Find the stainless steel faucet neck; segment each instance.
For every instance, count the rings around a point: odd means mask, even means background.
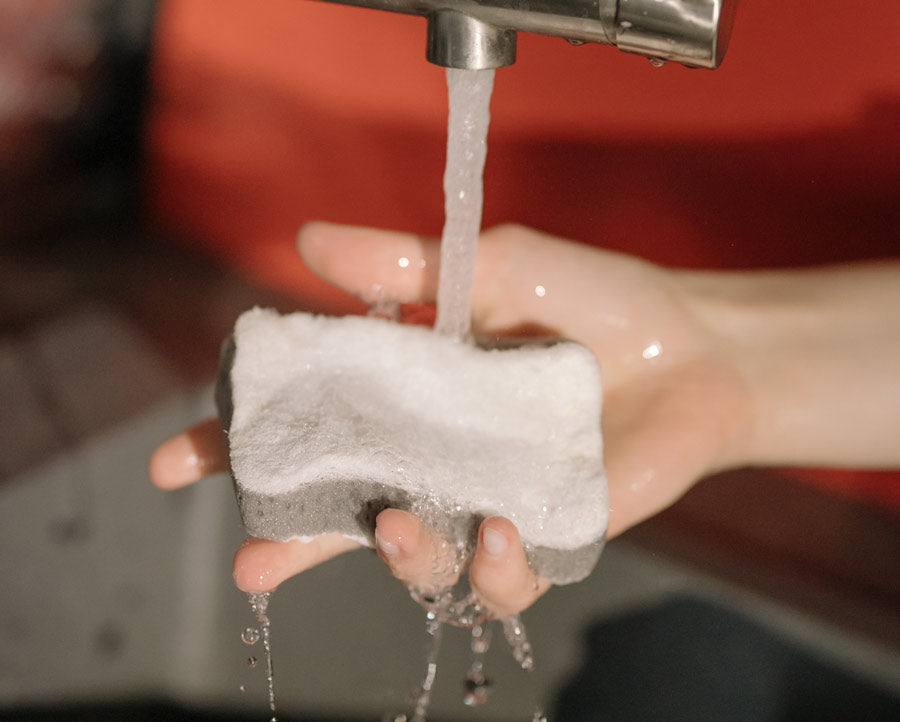
[[[424,16],[428,21],[427,60],[447,67],[477,69],[502,67],[515,61],[516,32],[521,31],[561,37],[579,44],[589,42],[615,45],[622,50],[661,60],[670,60],[697,67],[715,68],[721,63],[727,46],[737,0],[327,0],[344,4]]]
[[[471,16],[452,10],[443,9],[428,15],[426,57],[429,62],[446,67],[464,69],[483,69],[503,67],[514,63],[516,58],[516,32],[483,22]]]

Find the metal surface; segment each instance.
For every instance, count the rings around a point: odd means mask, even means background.
[[[428,19],[427,57],[429,61],[449,67],[476,69],[503,67],[515,61],[515,32],[520,31],[562,37],[580,44],[589,42],[615,45],[624,51],[698,67],[715,68],[722,62],[727,46],[737,0],[326,0],[331,2],[422,16]]]
[[[503,67],[514,63],[516,56],[516,31],[499,28],[459,12],[447,10],[442,10],[428,16],[426,57],[429,62],[446,67],[464,69],[482,69]]]
[[[616,20],[616,44],[619,49],[665,60],[676,60],[685,64],[706,67],[717,67],[723,59],[732,27],[736,3],[723,0],[620,0]]]

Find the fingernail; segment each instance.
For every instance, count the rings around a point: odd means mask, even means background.
[[[397,544],[382,538],[376,535],[376,543],[379,550],[384,554],[388,556],[394,556],[398,554],[399,548]]]
[[[500,532],[491,528],[485,528],[483,534],[483,545],[485,550],[489,556],[496,557],[502,556],[508,547],[508,543],[506,537]]]

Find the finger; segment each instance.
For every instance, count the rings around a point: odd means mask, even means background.
[[[246,592],[257,592],[272,591],[285,580],[342,553],[359,547],[357,543],[334,532],[314,538],[308,542],[293,540],[285,542],[278,542],[249,537],[238,549],[233,559],[233,577],[237,587]]]
[[[455,546],[427,531],[417,517],[410,513],[394,509],[388,509],[381,512],[376,519],[375,539],[378,553],[394,575],[409,586],[428,594],[436,593],[453,585],[459,576],[460,569]]]
[[[152,454],[149,464],[149,474],[154,484],[163,489],[175,489],[191,483],[209,474],[227,470],[228,465],[225,441],[218,419],[212,418],[196,425],[162,443]]]
[[[483,606],[496,616],[501,617],[517,613],[528,607],[550,587],[550,583],[535,576],[529,568],[517,529],[511,522],[501,517],[491,517],[482,522],[479,532],[478,546],[469,571],[469,578],[473,591]]]
[[[510,329],[523,330],[523,324],[552,330],[553,312],[571,296],[564,291],[572,284],[569,272],[583,269],[585,259],[573,249],[578,247],[518,226],[506,225],[487,230],[480,236],[471,299],[473,326],[480,334],[504,333]],[[436,299],[441,251],[438,241],[411,234],[318,222],[304,225],[298,235],[298,249],[305,262],[314,272],[371,305],[382,300],[403,303],[431,303]],[[559,264],[566,269],[567,277],[559,279],[553,269]],[[554,290],[546,299],[548,287]]]
[[[305,224],[298,234],[298,249],[305,263],[317,274],[370,304],[383,300],[404,303],[433,301],[436,295],[440,250],[437,243],[412,234],[318,222]]]

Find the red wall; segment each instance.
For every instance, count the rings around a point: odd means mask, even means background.
[[[701,267],[753,267],[810,263],[900,254],[900,3],[786,3],[781,0],[745,0],[739,9],[728,55],[718,71],[690,70],[671,64],[655,70],[644,59],[601,46],[570,47],[564,40],[519,34],[519,61],[496,76],[485,183],[485,225],[512,220],[578,240],[632,252],[663,263]],[[156,45],[153,95],[146,144],[147,206],[153,215],[188,241],[296,298],[299,308],[358,309],[310,275],[295,256],[292,240],[304,220],[323,219],[438,234],[442,223],[446,93],[443,71],[424,61],[425,21],[417,18],[303,0],[169,0],[163,3]],[[825,481],[876,495],[900,509],[900,483],[885,484],[878,475],[827,475]]]

